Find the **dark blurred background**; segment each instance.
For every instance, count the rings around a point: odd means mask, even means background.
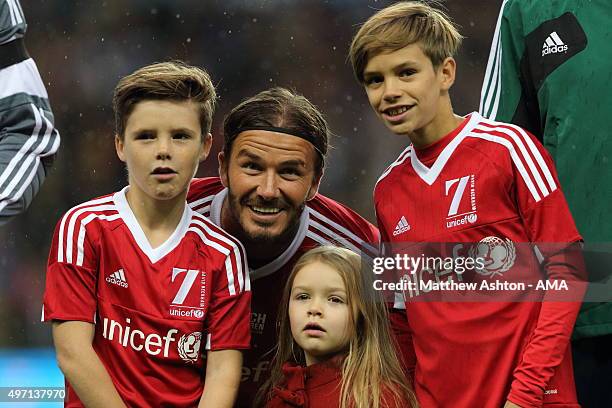
[[[363,91],[353,78],[346,56],[351,37],[358,25],[379,9],[393,2],[369,0],[261,0],[189,1],[149,0],[103,1],[21,0],[28,24],[27,45],[38,66],[48,90],[62,142],[53,170],[29,210],[0,229],[0,351],[51,346],[50,326],[40,322],[46,260],[54,226],[61,215],[72,206],[97,196],[118,190],[126,184],[125,172],[114,151],[111,99],[113,89],[119,78],[146,64],[176,58],[204,67],[209,71],[218,89],[219,102],[213,127],[215,142],[211,156],[200,168],[198,176],[211,176],[217,173],[216,153],[221,147],[220,128],[224,114],[242,99],[269,87],[278,85],[295,88],[316,104],[325,114],[336,136],[322,186],[323,193],[350,206],[373,221],[372,188],[381,172],[407,145],[409,140],[392,135],[375,118]],[[482,79],[498,11],[501,1],[451,0],[444,4],[466,38],[459,56],[457,79],[451,93],[456,113],[463,114],[477,110]]]

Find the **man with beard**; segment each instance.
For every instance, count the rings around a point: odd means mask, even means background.
[[[237,407],[250,407],[259,388],[267,378],[272,351],[276,343],[276,311],[287,277],[298,258],[306,251],[320,245],[333,244],[345,247],[368,256],[373,256],[375,251],[372,243],[378,242],[378,232],[376,228],[353,211],[339,203],[317,193],[323,171],[328,145],[329,129],[321,113],[304,97],[282,88],[274,88],[255,95],[236,106],[224,120],[224,148],[219,154],[219,178],[206,178],[193,181],[188,198],[191,207],[240,240],[246,249],[250,271],[252,298],[251,330],[252,334],[251,350],[245,352]]]

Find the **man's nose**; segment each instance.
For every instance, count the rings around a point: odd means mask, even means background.
[[[257,192],[259,196],[267,200],[277,198],[279,193],[278,188],[278,182],[277,175],[273,171],[269,171],[264,173],[260,183],[258,186]]]

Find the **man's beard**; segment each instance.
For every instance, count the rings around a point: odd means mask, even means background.
[[[305,203],[301,204],[296,211],[292,211],[292,218],[289,219],[284,229],[278,234],[274,235],[271,231],[272,225],[270,227],[259,225],[258,231],[250,231],[245,228],[240,217],[240,208],[247,208],[247,204],[261,206],[271,206],[271,204],[282,203],[280,207],[285,209],[289,208],[294,209],[292,205],[285,200],[264,201],[258,200],[254,203],[247,198],[240,200],[229,189],[228,193],[229,213],[233,223],[239,230],[230,232],[240,241],[244,244],[248,243],[260,245],[274,245],[284,243],[289,244],[293,239],[298,230],[300,217],[305,207]]]

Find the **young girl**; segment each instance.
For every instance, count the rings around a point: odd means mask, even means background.
[[[388,328],[388,318],[385,306],[381,298],[367,281],[368,274],[361,273],[361,258],[356,254],[344,248],[324,246],[309,251],[296,263],[286,285],[279,311],[279,342],[272,368],[271,377],[262,391],[262,397],[267,408],[293,407],[387,408],[416,407],[416,401],[398,361]]]

